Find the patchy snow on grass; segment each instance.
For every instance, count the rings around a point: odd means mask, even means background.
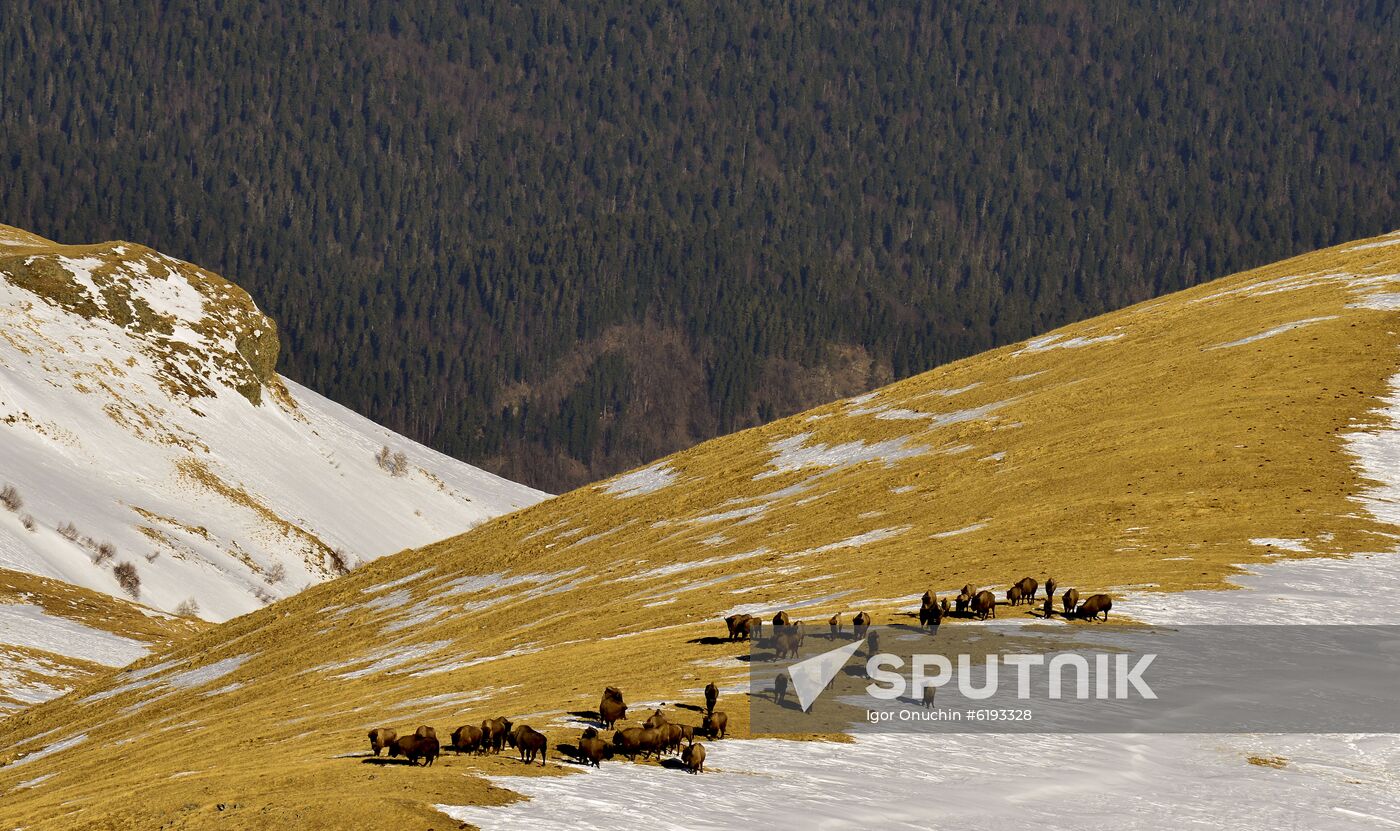
[[[253,656],[252,654],[243,654],[213,662],[205,666],[175,673],[163,679],[163,683],[178,689],[191,689],[204,686],[220,679],[234,672]]]
[[[1336,315],[1330,315],[1304,319],[1280,325],[1258,333],[1233,341],[1216,345],[1208,348],[1213,349],[1231,348],[1252,343],[1316,323],[1336,319]]]
[[[1372,242],[1360,244],[1346,248],[1344,251],[1351,252],[1392,246],[1400,243],[1400,231],[1395,231],[1386,235],[1386,238]]]
[[[1379,292],[1363,296],[1361,300],[1348,304],[1348,308],[1363,308],[1384,311],[1400,311],[1400,293],[1388,292]]]
[[[729,555],[725,555],[696,560],[673,563],[655,567],[644,571],[615,578],[608,582],[626,582],[652,579],[679,574],[685,572],[748,559],[769,554],[770,550],[766,548],[759,548],[753,550]]]
[[[441,640],[421,644],[409,645],[390,645],[370,652],[362,656],[335,664],[316,667],[313,671],[329,671],[364,663],[366,666],[335,676],[344,679],[352,679],[370,676],[406,665],[452,646],[453,641]]]
[[[69,749],[82,743],[88,738],[85,732],[62,740],[22,756],[10,764],[11,767],[17,767]]]
[[[935,533],[929,536],[932,539],[941,539],[953,537],[977,531],[987,527],[987,521],[974,523],[960,528]]]
[[[857,534],[838,541],[798,551],[785,555],[784,559],[796,558],[825,553],[836,550],[859,547],[892,538],[906,533],[913,526],[907,525],[877,529]]]
[[[1021,348],[1013,352],[1013,356],[1041,353],[1057,349],[1076,349],[1109,342],[1121,339],[1126,334],[1118,331],[1104,335],[1098,336],[1079,336],[1066,338],[1061,334],[1049,334],[1027,340]]]
[[[360,591],[365,594],[372,594],[406,585],[421,579],[431,574],[435,570],[432,568],[426,568],[403,577],[394,580],[364,588]]]
[[[0,604],[0,644],[30,648],[113,667],[124,666],[146,655],[149,650],[146,643],[110,633],[70,619],[50,614],[43,607],[33,604]]]
[[[820,605],[836,600],[854,593],[853,589],[838,592],[804,600],[797,600],[782,602],[758,602],[738,605],[731,607],[720,614],[721,618],[736,614],[764,615],[780,611],[788,611]]]
[[[812,467],[843,468],[870,462],[881,462],[888,466],[896,461],[926,454],[931,450],[923,445],[913,444],[905,437],[868,443],[860,440],[834,445],[828,445],[820,442],[808,445],[811,434],[801,433],[771,442],[768,450],[775,455],[770,462],[770,468],[753,476],[755,480],[767,478]]]
[[[1282,538],[1255,538],[1250,540],[1251,544],[1263,547],[1271,547],[1283,550],[1301,553],[1310,553],[1311,549],[1307,545],[1305,540],[1290,539]]]
[[[656,492],[674,483],[678,477],[677,472],[665,463],[659,463],[624,474],[597,487],[601,491],[623,499]]]

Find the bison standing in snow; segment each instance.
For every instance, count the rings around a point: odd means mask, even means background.
[[[703,772],[703,768],[705,757],[705,749],[703,744],[696,744],[692,742],[684,750],[681,754],[681,760],[686,770],[693,774],[698,774]]]
[[[1108,619],[1108,614],[1112,607],[1112,601],[1110,595],[1099,593],[1091,596],[1078,606],[1076,615],[1082,620],[1096,620],[1099,614],[1103,615],[1104,622]]]

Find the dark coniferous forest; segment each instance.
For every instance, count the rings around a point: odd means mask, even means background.
[[[508,476],[557,491],[724,432],[742,428],[1068,322],[1293,253],[1399,227],[1400,27],[1394,2],[807,2],[533,3],[179,0],[116,3],[11,0],[0,5],[0,220],[67,242],[128,238],[214,269],[244,286],[283,328],[282,372],[409,436]]]

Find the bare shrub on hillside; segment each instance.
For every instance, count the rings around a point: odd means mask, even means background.
[[[409,466],[406,454],[401,451],[394,452],[385,444],[375,455],[375,460],[379,467],[395,477],[403,476],[408,472]]]
[[[4,507],[13,512],[18,511],[23,505],[23,500],[16,487],[12,484],[6,484],[3,489],[0,489],[0,502]]]
[[[80,534],[76,526],[70,521],[58,526],[56,530],[64,538],[76,543],[79,539]]]
[[[259,601],[265,605],[272,603],[276,598],[266,589],[260,586],[253,588],[253,594]]]
[[[113,573],[121,588],[134,599],[139,598],[140,590],[140,581],[136,565],[128,561],[123,561],[113,566]]]
[[[286,573],[285,566],[281,563],[276,563],[264,571],[264,578],[267,583],[271,585],[275,585],[285,579]]]
[[[327,556],[330,561],[331,568],[334,573],[340,576],[347,575],[353,570],[355,563],[354,557],[342,548],[337,548],[330,551]]]
[[[178,604],[174,611],[177,616],[186,617],[197,617],[199,613],[199,606],[196,600],[192,596]]]
[[[20,519],[22,525],[28,532],[36,532],[37,524],[34,518],[31,514],[26,513],[21,516]]]
[[[115,557],[116,553],[116,549],[115,545],[107,541],[96,543],[90,547],[93,553],[93,557],[94,563],[99,565]]]
[[[153,550],[143,556],[148,563],[152,563],[160,556],[160,552],[157,550]]]

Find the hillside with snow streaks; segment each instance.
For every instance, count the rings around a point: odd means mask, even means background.
[[[1385,600],[1400,583],[1400,455],[1397,451],[1400,249],[1395,234],[1299,256],[1059,330],[660,459],[642,469],[540,503],[448,540],[406,551],[160,650],[124,671],[0,724],[0,741],[33,760],[17,771],[0,766],[0,789],[17,824],[77,831],[99,820],[143,828],[180,814],[186,827],[303,828],[309,815],[330,828],[440,827],[445,815],[488,828],[707,828],[794,823],[912,828],[1026,822],[1048,828],[1162,828],[1163,817],[1201,828],[1386,827],[1396,810],[1398,743],[1386,737],[865,737],[839,744],[754,738],[746,694],[748,645],[723,640],[725,613],[782,611],[821,630],[830,616],[867,612],[876,624],[909,624],[923,590],[949,596],[964,584],[1001,589],[1024,575],[1114,597],[1113,616],[1160,622],[1338,622],[1338,593],[1361,621],[1394,620]],[[625,690],[631,727],[655,708],[694,726],[704,684],[716,683],[732,736],[709,744],[705,776],[691,777],[653,763],[604,762],[602,771],[584,774],[557,751],[577,739],[605,684]],[[366,730],[433,725],[441,733],[497,715],[532,725],[550,739],[547,766],[502,756],[443,756],[431,769],[367,762]],[[1039,619],[1032,607],[1001,607],[995,622],[949,621],[948,626],[1011,627]],[[276,752],[248,753],[250,734]]]
[[[240,288],[208,272],[131,243],[65,247],[0,225],[0,489],[0,575],[10,572],[45,577],[155,609],[220,621],[260,608],[370,559],[462,532],[487,519],[539,501],[544,495],[422,447],[273,372],[278,348],[275,326]],[[55,623],[41,636],[43,618],[7,610],[30,626],[9,628],[0,643],[85,660],[77,630]]]

